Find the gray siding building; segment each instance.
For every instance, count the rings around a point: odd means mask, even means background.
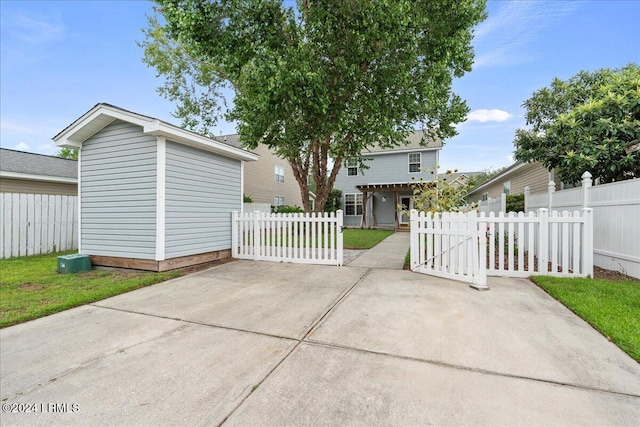
[[[403,209],[411,208],[412,183],[422,180],[426,182],[434,180],[439,158],[439,151],[442,147],[441,141],[427,139],[422,131],[415,131],[407,137],[407,142],[392,149],[383,149],[376,147],[362,152],[360,159],[366,168],[359,167],[359,162],[355,159],[345,161],[336,179],[334,187],[342,191],[342,204],[344,212],[344,222],[346,226],[357,227],[392,227],[397,228],[408,225],[408,216],[400,214]]]
[[[77,161],[50,156],[0,148],[0,192],[7,193],[62,195],[77,196],[77,185],[78,165]]]
[[[258,159],[255,154],[185,130],[162,121],[105,104],[100,103],[53,138],[58,146],[79,149],[80,175],[78,181],[80,200],[80,227],[79,252],[91,256],[92,264],[160,271],[213,260],[229,256],[231,244],[231,211],[241,211],[244,162]]]

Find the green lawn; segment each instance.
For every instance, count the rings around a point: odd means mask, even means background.
[[[363,229],[350,228],[343,231],[343,249],[369,249],[376,245],[387,237],[395,232],[391,230]],[[285,245],[285,240],[287,233],[287,229],[283,230],[279,242],[276,233],[272,232],[270,236],[270,240],[274,246],[294,246],[293,241],[289,242]],[[295,241],[298,247],[304,247],[306,239],[305,233],[300,231]],[[323,235],[319,233],[315,237],[316,247],[323,247],[324,244]],[[245,237],[245,244],[249,243]],[[308,237],[311,239],[311,232]]]
[[[90,272],[70,274],[57,274],[57,254],[53,254],[0,260],[0,328],[41,317],[105,298],[182,275],[179,271],[159,273],[143,272],[122,272],[94,270]]]
[[[640,283],[631,281],[615,281],[600,279],[566,278],[557,278],[546,276],[536,276],[532,278],[539,286],[590,324],[640,363]]]
[[[344,249],[369,249],[373,247],[395,232],[391,230],[365,229],[354,229],[345,229],[343,232],[343,245]]]

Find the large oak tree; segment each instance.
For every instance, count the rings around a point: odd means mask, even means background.
[[[158,0],[141,45],[144,49],[144,62],[156,68],[165,81],[159,92],[177,104],[176,116],[191,130],[208,133],[220,117],[237,122],[241,143],[250,149],[262,142],[290,163],[300,188],[305,210],[310,210],[308,199],[308,175],[316,182],[316,209],[321,210],[332,189],[337,174],[345,159],[356,158],[362,150],[376,144],[389,147],[400,145],[418,122],[431,131],[429,137],[447,138],[457,134],[453,125],[464,120],[468,110],[466,103],[451,91],[452,80],[470,70],[473,62],[472,28],[485,17],[485,0],[300,0],[294,8],[275,0]],[[225,92],[232,92],[232,103],[226,104]]]

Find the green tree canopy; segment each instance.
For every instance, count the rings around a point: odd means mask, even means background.
[[[56,155],[57,157],[76,160],[78,159],[78,150],[74,148],[62,148]]]
[[[516,148],[515,157],[523,162],[540,161],[549,169],[555,168],[563,182],[578,183],[582,174],[587,171],[603,182],[619,181],[640,176],[640,151],[630,148],[640,140],[640,69],[635,63],[617,70],[603,69],[593,72],[582,71],[566,81],[555,78],[550,87],[538,90],[522,105],[527,109],[526,122],[531,128],[517,130],[515,140]]]
[[[390,148],[401,144],[417,123],[423,123],[433,137],[446,138],[456,134],[454,124],[463,121],[468,111],[466,103],[451,91],[452,80],[470,70],[473,61],[472,28],[485,17],[485,0],[299,0],[296,8],[286,7],[278,0],[158,0],[141,45],[144,49],[144,62],[154,67],[165,80],[160,93],[177,104],[176,116],[190,129],[207,133],[220,117],[237,122],[241,141],[248,149],[263,143],[290,162],[300,188],[305,210],[309,210],[307,177],[311,175],[316,184],[316,210],[322,210],[344,159],[357,158],[362,150],[375,144]],[[225,102],[225,88],[233,93],[232,105]]]

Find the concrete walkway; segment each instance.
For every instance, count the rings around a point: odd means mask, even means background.
[[[526,279],[490,278],[491,291],[478,293],[465,284],[399,270],[237,261],[19,325],[0,330],[0,424],[8,426],[198,425],[223,426],[461,426],[636,426],[640,417],[640,365],[607,339]]]
[[[358,267],[384,269],[399,270],[403,269],[405,257],[410,245],[410,232],[395,232],[377,245],[367,251],[348,264],[349,267]]]

